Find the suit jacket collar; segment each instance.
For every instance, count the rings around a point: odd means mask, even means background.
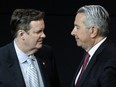
[[[15,82],[16,80],[16,87],[26,87],[24,81],[22,73],[20,68],[18,59],[16,53],[13,42],[10,44],[9,43],[8,49],[10,53],[9,60],[9,70],[10,70],[12,75],[14,79]]]
[[[38,62],[40,70],[42,77],[44,85],[44,87],[50,87],[49,81],[48,76],[49,78],[47,71],[46,72],[47,68],[46,66],[48,65],[46,65],[48,61],[47,62],[46,54],[44,50],[44,46],[40,49],[38,50],[40,51],[38,51],[34,54]],[[45,53],[45,54],[44,55],[44,53]]]
[[[83,83],[88,75],[90,71],[94,65],[97,59],[97,57],[103,50],[108,44],[109,43],[110,43],[108,39],[106,39],[100,46],[96,51],[90,61],[87,67],[82,76],[82,78],[79,83],[78,87],[80,87]],[[82,63],[84,59],[83,59],[78,69],[78,71],[75,76],[76,79],[76,77],[79,71],[81,66],[82,66]],[[71,87],[75,86],[74,85],[75,80],[74,78],[73,85],[72,83],[73,86]]]
[[[38,53],[39,52],[35,53],[35,56],[37,60],[40,70],[42,76],[44,87],[48,87],[46,85],[46,78],[45,80],[46,76],[46,70],[45,72],[46,68],[45,70],[46,66],[46,63],[44,58],[40,56],[42,55],[40,54],[39,56]]]

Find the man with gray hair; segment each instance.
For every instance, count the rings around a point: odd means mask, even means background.
[[[86,53],[88,57],[83,57],[82,61],[79,67],[78,68],[73,80],[71,87],[116,87],[116,45],[112,42],[110,41],[108,36],[109,34],[109,19],[110,21],[109,15],[105,8],[99,5],[87,5],[82,7],[81,7],[77,12],[74,23],[74,27],[71,33],[71,35],[75,37],[76,43],[77,45],[85,50],[85,55]]]

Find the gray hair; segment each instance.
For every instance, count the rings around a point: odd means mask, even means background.
[[[109,18],[110,20],[109,15],[105,8],[99,5],[87,5],[82,7],[77,11],[77,15],[79,13],[84,13],[86,17],[84,24],[85,24],[87,28],[94,27],[92,26],[97,26],[99,30],[99,35],[104,37],[107,36],[108,36],[109,32]]]

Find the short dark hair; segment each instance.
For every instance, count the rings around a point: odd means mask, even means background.
[[[14,12],[12,14],[11,20],[10,23],[11,32],[14,37],[18,36],[17,35],[17,31],[20,29],[22,29],[27,32],[30,28],[29,25],[31,21],[33,21],[40,20],[44,18],[44,15],[45,13],[41,11],[34,9],[18,9],[14,10]]]

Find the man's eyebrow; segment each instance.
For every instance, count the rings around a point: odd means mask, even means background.
[[[79,25],[77,24],[75,24],[73,25],[79,27]]]

